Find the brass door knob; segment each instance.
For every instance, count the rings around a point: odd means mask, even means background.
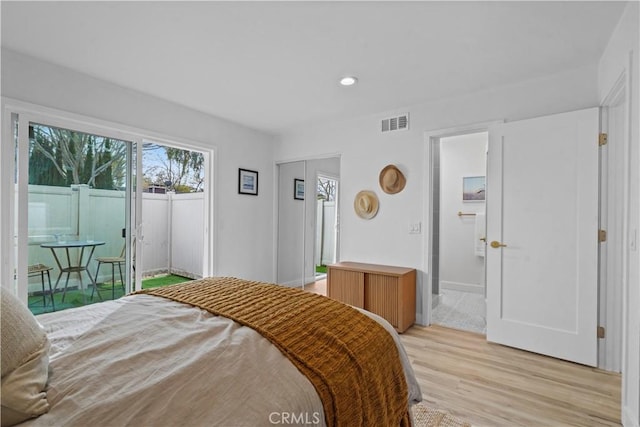
[[[491,247],[494,248],[506,247],[508,245],[504,244],[503,244],[497,241],[492,241],[490,244]]]

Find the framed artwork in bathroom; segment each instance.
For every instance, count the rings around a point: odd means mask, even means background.
[[[474,202],[485,201],[485,186],[486,176],[471,176],[469,177],[463,177],[463,196],[462,198],[463,202]]]

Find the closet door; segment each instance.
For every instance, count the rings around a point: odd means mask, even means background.
[[[277,258],[277,283],[292,287],[304,287],[305,251],[305,237],[304,233],[305,215],[304,200],[294,198],[294,184],[296,179],[304,179],[306,166],[304,161],[292,162],[278,164],[278,227]]]
[[[599,110],[595,108],[499,125],[490,130],[487,187],[487,340],[592,366],[597,364],[598,219],[598,154]]]

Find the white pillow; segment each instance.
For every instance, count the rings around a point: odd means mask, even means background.
[[[48,375],[48,356],[50,344],[46,334],[28,308],[9,291],[3,291],[0,286],[0,296],[1,304],[0,308],[1,326],[0,342],[1,388],[0,394],[1,406],[1,427],[10,426],[45,413],[49,408],[45,391]]]

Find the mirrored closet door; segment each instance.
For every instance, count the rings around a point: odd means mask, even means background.
[[[277,282],[286,286],[296,287],[326,295],[326,265],[336,262],[339,258],[339,232],[338,213],[340,166],[340,157],[323,158],[277,163],[278,207],[277,260]]]

